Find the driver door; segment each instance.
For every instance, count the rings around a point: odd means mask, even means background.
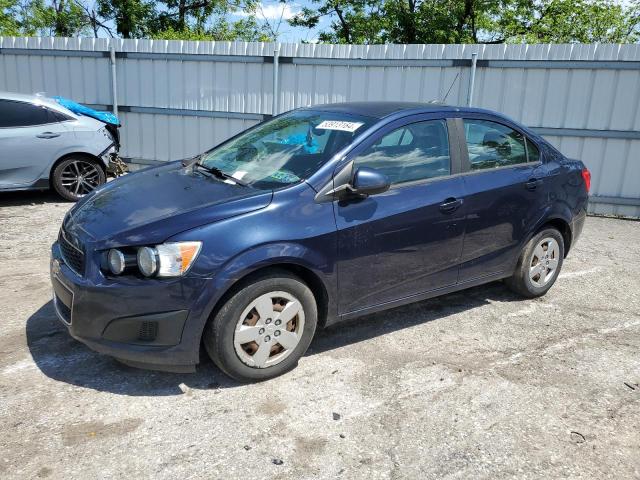
[[[333,202],[338,234],[338,251],[339,313],[345,316],[430,291],[456,284],[461,255],[464,226],[463,179],[459,176],[451,176],[459,170],[459,156],[457,146],[453,143],[455,127],[444,119],[424,119],[423,115],[395,122],[354,150],[345,167],[353,173],[360,166],[373,168],[387,176],[391,183],[390,189],[383,193],[361,198],[349,195]],[[341,169],[336,177],[345,175]]]

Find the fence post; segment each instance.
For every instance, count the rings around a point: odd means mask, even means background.
[[[273,56],[273,91],[272,112],[273,117],[278,114],[279,98],[279,43],[276,42],[275,44]]]
[[[467,102],[467,106],[472,106],[473,102],[473,98],[475,79],[477,63],[477,51],[472,54],[472,60],[470,76],[469,80],[468,93]]]
[[[110,43],[110,53],[111,75],[112,97],[112,107],[114,115],[118,116],[117,86],[116,61],[115,46],[114,48],[113,39]]]

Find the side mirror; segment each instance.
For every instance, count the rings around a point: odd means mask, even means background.
[[[388,177],[374,169],[366,167],[361,167],[356,170],[351,185],[351,192],[358,195],[372,195],[385,192],[390,188],[390,183]]]

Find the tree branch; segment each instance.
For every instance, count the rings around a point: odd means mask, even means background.
[[[336,5],[334,9],[341,23],[342,27],[345,37],[346,42],[348,43],[352,43],[350,27],[349,26],[345,19],[344,19],[342,10]]]

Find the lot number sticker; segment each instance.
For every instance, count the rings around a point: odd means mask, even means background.
[[[318,129],[336,130],[349,132],[353,132],[363,125],[363,122],[336,121],[326,120],[322,122],[315,128]]]

